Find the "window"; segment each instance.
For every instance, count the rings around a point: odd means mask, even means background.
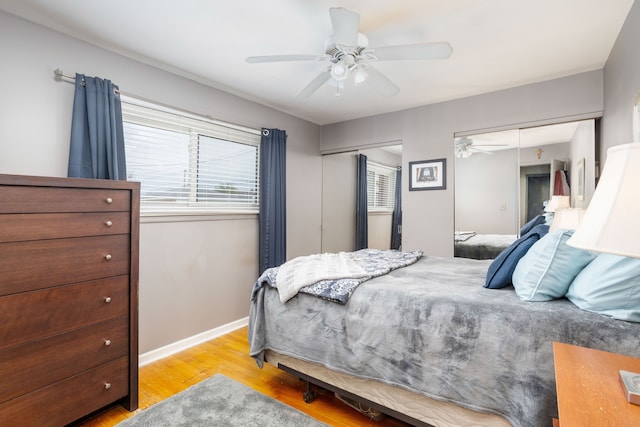
[[[260,132],[220,123],[184,113],[169,111],[151,106],[123,102],[123,118],[128,180],[141,181],[141,214],[183,214],[225,212],[258,212],[259,160]]]
[[[381,211],[392,211],[394,208],[395,200],[396,168],[391,167],[372,162],[367,162],[367,185],[368,209],[372,211],[378,210]]]

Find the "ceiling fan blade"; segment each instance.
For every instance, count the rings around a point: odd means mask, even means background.
[[[428,42],[422,43],[406,45],[385,46],[373,49],[373,54],[379,61],[392,60],[413,60],[436,59],[446,59],[452,54],[452,46],[447,42]]]
[[[288,54],[284,55],[277,55],[255,56],[246,57],[245,62],[250,63],[259,63],[276,62],[299,61],[318,61],[330,59],[331,57],[330,55],[322,54],[323,55],[301,54]]]
[[[327,69],[315,77],[297,96],[299,98],[311,96],[314,93],[331,77],[330,70],[331,69]]]
[[[400,88],[394,84],[394,83],[381,73],[369,65],[366,69],[367,75],[365,82],[371,86],[376,90],[383,96],[393,96],[397,94],[400,90]]]
[[[333,30],[334,41],[336,45],[348,46],[353,47],[357,46],[360,14],[341,7],[336,8],[330,8],[329,12],[330,14]]]

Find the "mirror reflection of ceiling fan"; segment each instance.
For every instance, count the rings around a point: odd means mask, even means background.
[[[352,75],[356,84],[365,83],[372,87],[384,96],[392,96],[398,93],[400,88],[371,65],[377,61],[445,59],[453,52],[449,42],[429,42],[405,45],[386,46],[375,48],[369,47],[367,37],[359,32],[360,14],[341,7],[329,9],[333,31],[333,35],[325,43],[325,52],[321,54],[294,54],[259,56],[252,56],[245,59],[247,63],[283,62],[290,61],[328,61],[328,66],[318,75],[299,93],[297,97],[309,97],[328,81],[336,88],[336,96],[340,94],[348,77]]]
[[[475,141],[468,137],[462,137],[455,140],[455,156],[458,158],[467,158],[476,153],[489,154],[493,154],[490,147],[508,147],[510,144],[488,144]]]

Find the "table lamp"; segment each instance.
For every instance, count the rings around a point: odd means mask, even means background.
[[[576,230],[580,224],[585,213],[585,209],[581,208],[567,208],[555,211],[553,220],[550,227],[550,231],[558,229],[565,229]]]
[[[546,206],[544,210],[546,212],[555,212],[560,210],[565,209],[570,207],[570,196],[553,195]]]
[[[572,237],[567,241],[568,245],[585,250],[612,254],[627,257],[640,258],[640,143],[631,143],[608,148],[606,163],[600,180],[582,220]],[[640,405],[640,374],[621,370],[620,377],[628,401]]]

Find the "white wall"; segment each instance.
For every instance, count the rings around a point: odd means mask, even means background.
[[[427,255],[453,256],[454,213],[453,166],[454,152],[453,135],[457,132],[479,131],[501,127],[508,128],[553,122],[559,118],[564,121],[596,115],[603,109],[602,71],[598,70],[572,76],[466,98],[325,126],[321,130],[321,152],[363,146],[382,141],[403,140],[403,250],[423,249]],[[447,189],[440,191],[409,191],[406,170],[409,161],[447,158]]]
[[[287,130],[287,257],[320,252],[321,178],[321,159],[319,151],[319,127],[313,124],[199,83],[135,61],[0,12],[0,89],[0,173],[66,177],[73,91],[73,84],[54,81],[53,70],[60,67],[68,74],[80,73],[112,79],[126,93],[233,123],[255,128],[274,127]],[[146,352],[248,316],[250,289],[257,276],[257,215],[247,217],[218,217],[205,221],[150,222],[143,219],[140,232],[140,352]]]

